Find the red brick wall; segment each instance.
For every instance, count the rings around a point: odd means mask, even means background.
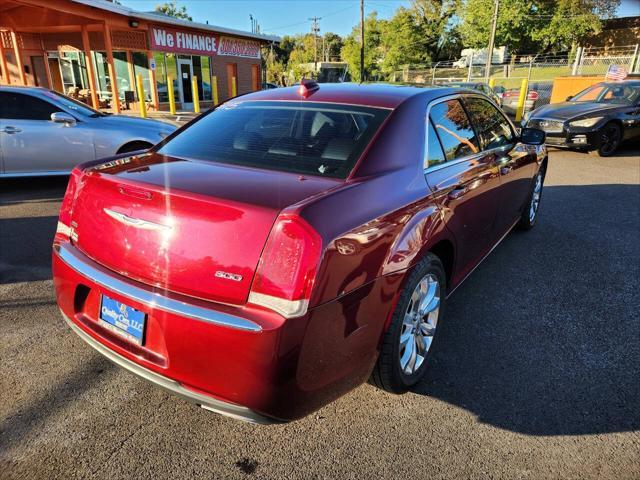
[[[213,59],[213,73],[217,78],[219,101],[221,102],[231,97],[228,87],[227,70],[226,65],[229,63],[234,63],[237,65],[238,77],[238,86],[237,95],[253,91],[252,80],[252,65],[261,65],[261,59],[255,59],[227,56],[215,56]]]

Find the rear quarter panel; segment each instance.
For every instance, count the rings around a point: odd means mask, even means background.
[[[424,94],[409,98],[393,112],[344,187],[298,207],[302,216],[321,234],[325,250],[311,304],[318,305],[342,296],[384,275],[405,271],[415,264],[430,247],[449,235],[443,223],[440,208],[433,200],[423,172],[424,140],[424,123],[428,101]],[[381,316],[385,314],[391,303],[379,305]]]

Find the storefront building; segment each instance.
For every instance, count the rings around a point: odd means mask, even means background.
[[[168,81],[172,80],[176,104],[179,109],[192,109],[194,97],[192,78],[197,78],[198,96],[202,107],[212,106],[217,92],[218,102],[232,96],[260,89],[262,80],[260,46],[280,41],[278,37],[239,31],[177,19],[153,12],[139,12],[106,0],[0,0],[0,85],[25,85],[46,87],[84,101],[95,108],[110,108],[115,112],[137,108],[136,76],[142,76],[147,107],[166,111],[169,107]]]

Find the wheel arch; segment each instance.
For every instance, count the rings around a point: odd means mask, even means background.
[[[143,139],[137,139],[135,140],[129,140],[124,143],[117,149],[116,154],[126,153],[135,151],[140,150],[145,150],[152,147],[153,143],[147,140]],[[139,146],[142,148],[132,148],[135,146]]]
[[[446,287],[448,289],[451,284],[454,269],[455,255],[455,250],[453,242],[450,239],[446,238],[439,241],[429,248],[428,252],[432,253],[438,257],[442,263],[444,268],[447,283]]]

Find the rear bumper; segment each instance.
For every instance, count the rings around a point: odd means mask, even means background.
[[[64,319],[73,331],[84,341],[98,352],[117,365],[146,380],[184,399],[194,403],[208,410],[227,416],[252,423],[263,424],[279,423],[277,421],[259,414],[245,407],[220,400],[185,388],[178,382],[149,370],[114,352],[86,333],[61,311]]]
[[[258,307],[224,305],[172,294],[160,288],[134,282],[94,262],[68,242],[54,244],[53,259],[53,276],[58,304],[66,320],[83,340],[109,359],[139,376],[207,409],[235,418],[257,423],[269,423],[294,420],[311,413],[367,380],[377,358],[379,342],[394,297],[403,276],[400,272],[382,277],[339,298],[310,310],[305,316],[287,320],[275,313]],[[103,327],[98,320],[101,295],[106,295],[147,314],[143,345],[137,345]]]

